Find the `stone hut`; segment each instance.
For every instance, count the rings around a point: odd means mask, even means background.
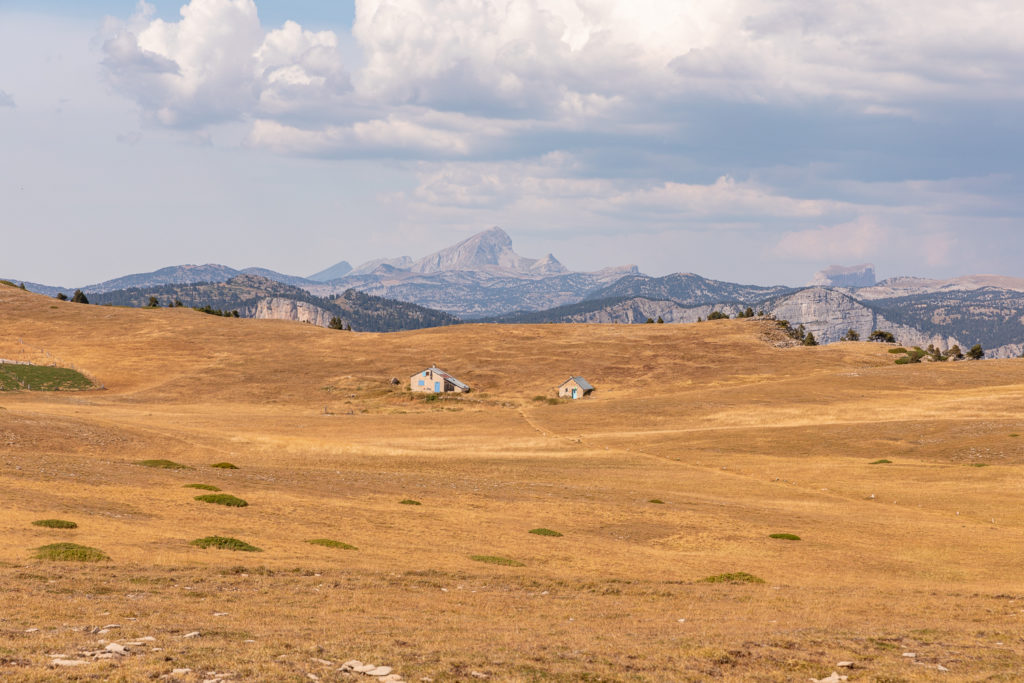
[[[578,399],[587,396],[596,389],[582,377],[578,376],[573,376],[568,379],[559,386],[558,391],[558,397],[565,398]]]
[[[450,392],[459,393],[467,393],[471,390],[468,385],[433,365],[424,371],[417,373],[410,378],[410,388],[413,392],[444,393]]]

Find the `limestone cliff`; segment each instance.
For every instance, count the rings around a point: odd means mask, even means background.
[[[244,307],[240,311],[241,317],[264,319],[289,320],[313,324],[325,328],[335,314],[325,309],[307,302],[275,297],[260,299],[253,303]]]

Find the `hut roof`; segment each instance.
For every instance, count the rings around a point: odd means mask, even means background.
[[[581,376],[573,376],[564,382],[563,381],[563,385],[571,381],[575,381],[579,387],[585,391],[592,391],[596,389]]]
[[[433,366],[427,370],[441,376],[446,380],[449,381],[456,386],[467,391],[471,388],[466,384],[448,373],[435,366]]]

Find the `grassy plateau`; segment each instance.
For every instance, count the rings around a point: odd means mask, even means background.
[[[468,325],[392,334],[344,333],[291,322],[220,318],[185,309],[142,310],[84,305],[51,307],[50,298],[0,286],[0,357],[15,358],[19,338],[93,377],[106,391],[0,393],[0,680],[154,680],[189,667],[188,682],[215,671],[237,681],[351,680],[336,670],[350,658],[389,666],[406,681],[518,681],[804,681],[826,677],[845,659],[851,681],[1014,680],[1024,668],[1024,438],[1024,359],[895,365],[885,343],[783,348],[774,324],[749,318],[684,325]],[[405,379],[435,362],[472,386],[472,393],[429,401],[410,395]],[[579,374],[598,387],[586,400],[548,403],[565,377]],[[113,642],[141,643],[115,659],[86,656]],[[192,499],[208,491],[212,503],[248,499],[252,506],[233,509]],[[34,521],[73,519],[77,529]],[[51,665],[57,653],[82,665]]]

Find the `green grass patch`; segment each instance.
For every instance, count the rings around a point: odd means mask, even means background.
[[[768,535],[770,538],[775,539],[798,541],[802,539],[798,536],[793,534],[787,533],[776,533]]]
[[[228,462],[221,462],[210,465],[211,467],[223,469],[239,469],[238,466]]]
[[[553,537],[560,537],[564,535],[559,532],[549,529],[545,528],[537,528],[535,529],[531,529],[528,533],[537,535]]]
[[[212,548],[224,550],[251,552],[262,552],[262,549],[235,538],[216,536],[210,536],[191,541],[190,545],[205,549]]]
[[[654,504],[666,504],[663,500],[655,498],[656,499],[651,499],[647,502]]]
[[[149,460],[138,461],[136,464],[146,467],[164,469],[172,469],[176,470],[183,469],[189,469],[189,466],[166,459],[151,459]]]
[[[473,555],[469,558],[475,561],[480,562],[505,566],[520,567],[525,566],[524,564],[516,560],[509,558],[500,556],[478,555]]]
[[[883,464],[892,464],[892,461],[887,459],[879,459],[868,464],[874,465]]]
[[[211,491],[220,491],[221,489],[215,486],[206,484],[194,483],[185,485],[182,487]]]
[[[1010,436],[1008,437],[1015,438],[1016,438],[1020,436],[1018,433],[1012,433],[1008,435]]]
[[[106,554],[96,548],[70,543],[56,543],[39,547],[34,558],[39,559],[57,561],[92,562],[98,562],[110,559]]]
[[[990,465],[986,463],[971,463],[967,465],[971,467],[980,468],[987,467]]]
[[[406,499],[399,501],[399,504],[408,505],[413,505],[417,506],[422,505],[422,503],[418,501],[411,499]]]
[[[248,502],[231,494],[219,493],[209,494],[197,496],[194,499],[198,501],[227,506],[232,507],[244,507],[248,506]]]
[[[358,548],[352,545],[332,539],[318,538],[320,539],[312,539],[307,541],[307,543],[331,548],[335,548],[345,550],[358,550]]]
[[[765,583],[763,579],[745,572],[735,572],[710,576],[700,580],[700,582],[707,583],[727,583],[736,584],[747,583],[758,584]]]
[[[6,364],[0,364],[0,390],[59,391],[74,391],[91,389],[95,386],[92,381],[77,371],[66,368],[46,366]]]
[[[888,353],[895,354],[904,354],[908,353],[907,349],[902,347],[898,347],[896,348],[892,348],[888,349]]]
[[[33,525],[47,528],[66,529],[73,529],[78,527],[77,523],[71,521],[56,519],[44,519],[31,522]]]

